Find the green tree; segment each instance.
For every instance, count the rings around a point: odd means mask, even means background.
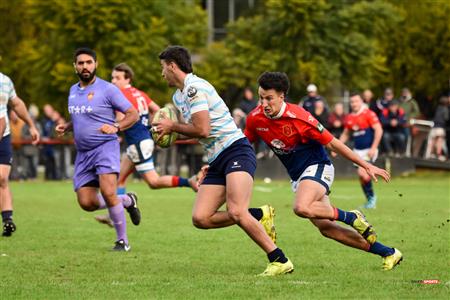
[[[389,73],[386,63],[387,59],[381,42],[383,37],[393,30],[401,18],[398,9],[392,4],[382,1],[361,2],[287,0],[286,1],[268,0],[260,10],[260,14],[250,17],[239,19],[228,27],[228,34],[224,41],[211,45],[207,52],[202,69],[212,77],[219,88],[234,86],[242,87],[247,84],[256,82],[256,78],[262,71],[275,70],[286,72],[291,80],[291,97],[297,101],[304,93],[305,86],[311,82],[316,82],[324,94],[333,87],[341,85],[348,89],[365,88],[376,84],[376,79]]]
[[[388,37],[386,50],[387,64],[390,69],[390,75],[380,82],[386,85],[391,84],[398,90],[405,86],[410,87],[419,97],[432,96],[436,98],[444,92],[450,90],[450,23],[449,19],[450,11],[450,2],[441,0],[435,1],[393,1],[402,11],[404,18],[395,31]]]
[[[73,71],[72,60],[73,51],[79,46],[89,46],[97,51],[99,63],[98,75],[108,81],[112,67],[121,62],[127,62],[136,72],[136,85],[147,92],[159,103],[170,101],[170,92],[166,83],[162,80],[158,55],[168,44],[182,44],[194,50],[205,46],[207,30],[205,11],[194,1],[189,2],[182,0],[169,1],[107,0],[51,0],[47,1],[31,0],[8,1],[15,8],[5,7],[21,17],[17,28],[10,28],[12,32],[21,32],[22,38],[9,49],[14,66],[10,68],[18,91],[25,99],[42,104],[48,102],[65,111],[68,89],[77,79]],[[4,59],[0,62],[2,69],[5,63]]]

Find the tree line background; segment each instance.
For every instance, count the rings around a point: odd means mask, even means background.
[[[231,107],[244,86],[256,87],[256,79],[261,72],[268,70],[286,71],[291,80],[291,100],[296,101],[305,94],[305,86],[311,82],[318,84],[321,93],[329,97],[342,95],[343,90],[356,90],[371,88],[379,95],[384,88],[390,86],[397,91],[404,86],[409,87],[419,101],[428,97],[436,98],[450,89],[450,2],[444,0],[370,1],[334,0],[272,0],[258,1],[258,7],[228,26],[225,39],[207,45],[207,15],[201,1],[171,0],[0,0],[0,71],[13,79],[18,93],[26,102],[41,105],[48,103],[65,112],[69,87],[78,80],[72,66],[72,53],[78,46],[89,46],[97,51],[99,63],[98,75],[109,81],[112,67],[121,62],[127,62],[136,72],[135,86],[147,92],[160,104],[170,102],[172,90],[162,79],[158,55],[167,45],[178,44],[186,46],[194,54],[194,72],[213,83]]]

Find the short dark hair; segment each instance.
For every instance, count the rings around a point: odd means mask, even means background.
[[[75,62],[77,61],[77,57],[82,54],[86,54],[91,56],[92,58],[93,56],[94,61],[97,61],[97,56],[95,51],[87,47],[80,47],[75,50],[73,57],[73,61]]]
[[[124,72],[124,75],[125,79],[130,79],[130,81],[132,81],[134,76],[134,73],[131,67],[125,63],[120,63],[114,67],[113,70],[121,72]]]
[[[349,97],[360,96],[362,98],[360,93],[357,91],[354,91],[350,92],[350,93]]]
[[[280,72],[263,72],[258,79],[258,83],[261,88],[265,90],[268,90],[273,89],[278,92],[283,92],[285,96],[286,95],[287,95],[290,86],[289,79],[286,73]]]
[[[193,71],[190,53],[187,49],[181,46],[168,46],[164,51],[160,53],[159,58],[160,60],[164,60],[167,62],[174,62],[180,69],[181,70],[186,73],[192,73]]]

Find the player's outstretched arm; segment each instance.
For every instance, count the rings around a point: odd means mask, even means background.
[[[339,140],[334,137],[331,142],[326,145],[328,149],[339,154],[358,165],[366,170],[366,171],[376,182],[378,181],[377,176],[382,177],[388,183],[390,179],[390,174],[385,170],[377,167],[367,162],[362,159],[357,155],[349,148]]]
[[[340,141],[344,144],[348,141],[350,134],[350,133],[349,129],[345,128],[344,129],[340,137],[339,138]],[[337,155],[337,153],[333,151],[331,151],[331,155],[334,157],[338,156]]]

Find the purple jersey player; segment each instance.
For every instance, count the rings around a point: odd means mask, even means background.
[[[120,168],[120,151],[117,133],[130,127],[139,119],[138,113],[127,100],[117,87],[95,76],[97,66],[96,53],[88,48],[80,48],[75,51],[74,58],[74,67],[81,81],[71,87],[68,100],[68,110],[71,116],[71,122],[57,126],[56,130],[60,136],[72,129],[77,152],[73,181],[79,204],[85,211],[92,211],[107,208],[117,233],[117,240],[113,250],[120,251],[126,251],[130,249],[126,232],[126,221],[124,213],[124,206],[130,214],[130,218],[135,225],[139,224],[140,218],[140,213],[137,207],[137,196],[131,193],[119,196],[116,195],[117,179]],[[120,122],[115,123],[115,111],[121,111],[125,116]],[[100,187],[100,194],[97,192]]]

